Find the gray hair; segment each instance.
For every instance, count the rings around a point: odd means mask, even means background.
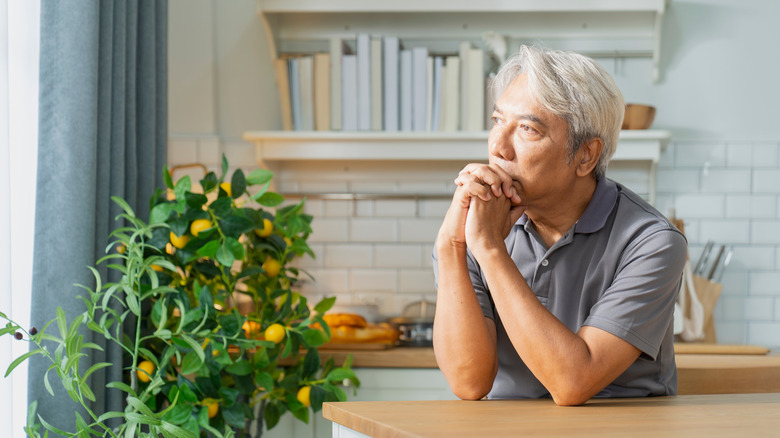
[[[615,151],[625,111],[625,105],[621,91],[606,70],[590,58],[577,53],[534,48],[523,45],[518,52],[505,61],[498,72],[493,83],[493,89],[496,100],[511,82],[520,74],[527,74],[530,91],[539,107],[565,120],[569,126],[568,139],[566,147],[571,161],[583,143],[594,138],[600,138],[603,143],[603,151],[593,172],[596,179],[604,175],[608,164]]]

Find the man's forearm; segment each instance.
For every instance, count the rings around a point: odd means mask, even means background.
[[[490,390],[497,371],[497,359],[495,331],[483,315],[468,273],[465,245],[458,245],[451,242],[441,242],[437,247],[438,269],[438,282],[437,303],[433,334],[436,359],[452,390],[461,399],[480,399]]]

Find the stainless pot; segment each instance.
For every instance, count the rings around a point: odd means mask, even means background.
[[[417,301],[406,306],[402,315],[398,317],[391,318],[387,321],[399,330],[399,337],[398,344],[404,346],[413,346],[428,347],[432,346],[433,322],[433,316],[435,312],[435,304],[427,301]]]

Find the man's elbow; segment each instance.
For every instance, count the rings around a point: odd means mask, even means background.
[[[462,400],[479,400],[485,397],[490,391],[491,387],[485,387],[485,385],[473,384],[460,384],[451,386],[451,390],[455,396]]]
[[[562,392],[564,393],[551,394],[554,402],[559,406],[578,406],[583,404],[587,402],[591,397],[585,394],[577,393],[574,391]]]

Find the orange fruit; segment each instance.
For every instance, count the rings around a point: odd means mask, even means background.
[[[162,272],[164,270],[161,266],[152,264],[154,265],[151,265],[152,270],[159,272]]]
[[[264,238],[270,236],[273,230],[273,224],[270,220],[266,219],[263,219],[263,228],[261,229],[258,228],[254,230],[255,234],[259,237]]]
[[[288,237],[284,237],[283,239],[285,242],[288,248],[292,246],[292,241]]]
[[[261,327],[259,323],[250,320],[246,320],[241,328],[245,331],[245,336],[249,339],[255,338],[260,332]]]
[[[232,187],[230,182],[224,182],[220,184],[220,188],[222,188],[226,193],[228,197],[231,197],[232,195]]]
[[[281,264],[275,259],[269,256],[263,264],[262,267],[266,273],[269,278],[275,278],[279,273],[281,269]]]
[[[264,335],[265,339],[273,342],[277,344],[283,340],[285,336],[285,330],[284,326],[278,323],[274,323],[269,326],[265,331]]]
[[[170,241],[173,246],[179,249],[183,249],[190,240],[189,236],[185,234],[181,236],[177,236],[172,230],[170,233]]]
[[[142,382],[149,382],[153,373],[155,369],[154,364],[150,361],[145,360],[139,363],[137,367],[137,373],[138,379]]]
[[[202,405],[207,406],[208,417],[209,419],[214,418],[217,414],[219,410],[219,404],[218,400],[211,398],[207,398],[202,401]]]
[[[196,237],[197,237],[200,232],[207,229],[212,227],[212,222],[208,219],[197,219],[192,222],[190,228],[191,234]]]
[[[120,244],[120,245],[116,247],[116,251],[121,254],[123,254],[125,253],[127,249],[125,245],[124,244]]]
[[[305,407],[309,407],[311,404],[310,399],[311,387],[309,386],[304,386],[299,389],[299,390],[297,394],[297,400],[301,402],[304,406]]]

